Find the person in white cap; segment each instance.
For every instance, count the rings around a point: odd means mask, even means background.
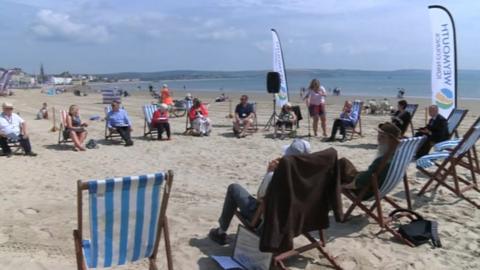
[[[158,107],[158,109],[153,113],[151,125],[155,128],[157,129],[157,140],[162,140],[162,135],[164,131],[166,132],[167,136],[167,140],[171,140],[171,136],[169,120],[168,107],[165,103],[161,103]]]
[[[244,188],[240,185],[235,183],[228,186],[224,202],[222,213],[219,219],[219,227],[211,229],[209,233],[209,238],[213,241],[221,245],[226,245],[226,232],[234,215],[234,211],[239,207],[240,212],[247,220],[251,220],[258,206],[258,200],[264,197],[268,187],[272,179],[273,174],[278,165],[281,157],[269,162],[266,173],[257,191],[257,198],[255,198]],[[310,153],[310,145],[307,141],[297,138],[289,145],[283,146],[283,155],[286,156]]]
[[[5,156],[10,157],[12,156],[12,152],[10,146],[8,145],[8,141],[18,141],[24,150],[26,156],[36,156],[37,154],[32,151],[31,146],[28,135],[27,130],[26,122],[17,114],[13,112],[14,106],[10,103],[6,102],[2,104],[2,109],[3,111],[0,115],[0,146]]]

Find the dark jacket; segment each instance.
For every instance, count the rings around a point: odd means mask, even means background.
[[[434,142],[435,143],[441,142],[449,139],[448,124],[447,120],[441,115],[439,113],[435,119],[431,119],[426,127],[427,129],[431,131],[431,135],[429,136],[429,140]]]
[[[404,110],[403,112],[397,111],[396,111],[392,117],[392,123],[398,127],[401,131],[402,134],[404,134],[408,127],[411,121],[411,114],[407,111]]]
[[[293,249],[293,238],[301,234],[316,230],[328,228],[329,224],[328,212],[333,208],[337,222],[342,219],[342,207],[340,195],[340,182],[336,149],[330,148],[326,150],[310,154],[288,156],[281,159],[266,193],[265,201],[264,224],[260,242],[260,250],[264,252],[281,252]]]

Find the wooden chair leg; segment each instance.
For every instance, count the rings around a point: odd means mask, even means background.
[[[172,256],[170,239],[169,234],[168,220],[167,216],[165,216],[163,228],[164,233],[165,247],[166,251],[167,259],[168,270],[173,270],[173,263]]]
[[[82,245],[78,230],[74,230],[73,233],[75,249],[77,265],[77,269],[80,270],[85,270],[87,269],[83,256]]]

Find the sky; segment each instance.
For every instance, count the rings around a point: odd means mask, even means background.
[[[266,70],[272,68],[272,45],[270,29],[275,28],[281,37],[286,68],[352,69],[373,70],[430,69],[432,49],[430,24],[427,7],[431,4],[441,4],[448,8],[454,17],[457,31],[458,68],[463,69],[480,69],[480,54],[477,50],[480,30],[480,1],[376,0],[178,0],[137,0],[0,0],[0,68],[19,67],[30,73],[37,73],[42,62],[47,73],[59,73],[66,70],[75,73],[106,73],[136,71],[143,72],[173,70]]]

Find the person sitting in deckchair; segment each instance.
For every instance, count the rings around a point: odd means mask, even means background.
[[[42,105],[42,107],[37,114],[37,115],[36,119],[39,120],[44,119],[48,119],[48,109],[47,104],[45,101]]]
[[[70,137],[74,143],[74,151],[85,151],[86,149],[83,144],[87,136],[87,132],[86,127],[89,125],[86,123],[81,121],[79,113],[79,109],[77,105],[71,105],[66,119],[66,132],[68,132]]]
[[[0,146],[3,152],[6,157],[12,157],[12,151],[8,143],[10,141],[18,141],[24,150],[26,156],[36,156],[37,154],[32,151],[30,142],[27,130],[26,122],[17,114],[12,112],[14,108],[13,104],[5,102],[2,106],[3,111],[0,115]]]
[[[234,215],[235,210],[239,208],[242,215],[248,220],[252,219],[258,205],[258,200],[264,197],[272,178],[274,172],[279,163],[280,157],[269,162],[266,173],[257,191],[257,198],[255,198],[244,188],[240,185],[235,183],[228,186],[223,207],[222,213],[219,219],[219,227],[211,229],[209,233],[209,238],[220,245],[226,245],[226,232]],[[308,153],[310,152],[310,145],[307,141],[300,139],[296,139],[288,146],[284,147],[284,156],[294,155]]]
[[[248,96],[246,95],[242,95],[240,99],[240,103],[236,106],[235,110],[235,114],[234,127],[233,129],[236,136],[240,138],[241,137],[245,137],[246,133],[249,128],[253,123],[254,115],[254,110],[253,105],[248,103]],[[241,125],[244,125],[243,130],[241,129]]]
[[[169,121],[168,106],[167,104],[163,103],[162,103],[158,106],[157,110],[153,113],[151,125],[153,128],[157,128],[158,132],[157,133],[158,135],[157,140],[162,140],[162,136],[164,131],[166,131],[167,136],[167,140],[171,140],[171,134]]]
[[[193,134],[201,136],[209,136],[211,129],[211,123],[208,117],[208,111],[207,109],[198,98],[193,99],[193,104],[189,111],[188,116],[193,128]]]
[[[404,134],[409,125],[411,121],[411,114],[407,111],[405,110],[408,104],[406,100],[399,100],[397,106],[397,110],[392,116],[392,123],[398,127],[401,131],[401,134]]]
[[[297,120],[297,116],[295,114],[292,109],[292,105],[290,103],[286,103],[282,108],[282,109],[278,117],[275,128],[275,134],[279,128],[281,131],[281,137],[284,138],[285,129],[287,128],[291,128],[295,125]]]
[[[346,127],[352,127],[354,126],[356,122],[358,117],[358,113],[356,111],[352,110],[353,105],[351,101],[345,101],[344,106],[340,115],[340,118],[335,119],[332,129],[332,132],[330,138],[326,141],[331,142],[335,141],[336,134],[338,129],[340,129],[340,133],[342,136],[341,142],[342,140],[342,142],[346,140]]]
[[[115,101],[111,103],[112,109],[107,116],[107,126],[109,130],[116,130],[120,135],[125,142],[125,146],[132,146],[133,142],[131,138],[131,132],[133,131],[131,122],[126,111],[126,110],[120,108],[120,101]]]
[[[438,143],[449,139],[448,123],[446,119],[438,112],[438,107],[435,105],[431,105],[429,108],[429,114],[431,118],[428,123],[425,127],[419,129],[415,136],[415,137],[420,136],[427,136],[427,140],[419,148],[416,155],[416,159],[428,154],[432,146],[436,143]]]
[[[391,141],[397,139],[401,136],[401,132],[399,128],[390,122],[386,122],[379,125],[377,131],[378,131],[377,140],[378,144],[377,149],[377,156],[368,168],[367,171],[358,172],[354,165],[347,159],[343,158],[339,160],[339,164],[343,188],[350,189],[360,192],[364,188],[369,185],[372,174],[378,169],[384,156],[390,149]],[[386,177],[390,164],[389,161],[378,177],[378,185],[381,186]],[[365,193],[364,199],[367,199],[373,195],[373,190]]]

